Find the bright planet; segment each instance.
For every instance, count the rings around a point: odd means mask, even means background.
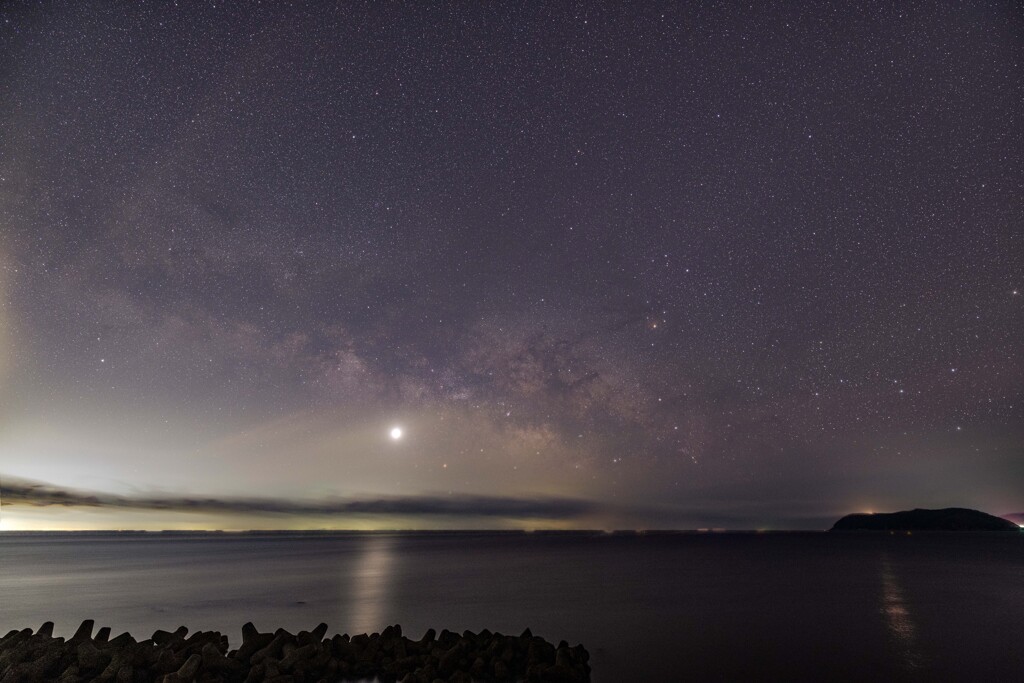
[[[403,431],[401,427],[395,426],[390,430],[389,435],[392,440],[400,440],[403,435]]]

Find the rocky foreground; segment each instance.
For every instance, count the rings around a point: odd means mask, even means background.
[[[110,628],[102,628],[93,636],[93,620],[85,620],[70,639],[52,637],[53,622],[45,622],[34,634],[31,629],[13,630],[0,639],[0,683],[111,681],[115,683],[258,683],[311,683],[378,679],[383,683],[419,683],[489,681],[585,682],[590,680],[589,654],[581,644],[570,648],[564,640],[556,647],[527,630],[518,637],[488,632],[455,634],[444,629],[438,636],[432,628],[417,642],[403,636],[399,625],[389,626],[381,634],[336,635],[326,640],[327,624],[294,635],[281,628],[272,633],[259,633],[251,622],[242,627],[242,646],[230,651],[227,637],[217,632],[196,632],[189,635],[186,626],[171,632],[158,630],[148,639],[139,642],[126,632],[110,640]]]

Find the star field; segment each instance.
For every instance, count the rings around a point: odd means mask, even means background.
[[[661,4],[471,5],[400,3],[193,3],[59,6],[22,2],[0,8],[0,420],[0,474],[103,491],[276,496],[555,496],[596,502],[602,510],[572,525],[816,527],[850,509],[965,505],[1002,513],[1024,508],[1024,354],[1023,18],[1014,3],[670,5]],[[25,510],[10,524],[107,524],[66,511]],[[435,523],[413,516],[359,522],[408,527]],[[199,520],[192,525],[261,525],[252,518]],[[511,526],[561,524],[563,520],[507,518]],[[130,523],[167,526],[179,518],[136,517]],[[348,526],[352,520],[302,520],[286,523]],[[472,514],[441,525],[473,526]]]

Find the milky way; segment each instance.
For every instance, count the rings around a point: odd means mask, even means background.
[[[736,5],[317,3],[143,3],[126,7],[87,2],[68,5],[4,4],[0,22],[0,474],[123,496],[234,496],[297,500],[343,499],[478,497],[524,502],[521,513],[477,515],[461,508],[441,525],[819,527],[851,509],[965,505],[1000,513],[1024,509],[1024,171],[1024,19],[1015,3],[759,3],[752,9]],[[348,526],[345,515],[275,518],[146,512],[4,505],[4,528],[111,526]],[[591,516],[532,514],[537,497],[576,500]],[[438,525],[435,517],[397,512],[370,521],[384,527]]]

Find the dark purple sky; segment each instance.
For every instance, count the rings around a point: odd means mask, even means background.
[[[4,3],[0,18],[0,476],[101,493],[99,505],[39,488],[4,507],[3,527],[639,527],[820,528],[845,511],[961,505],[999,514],[1024,510],[1024,20],[1018,2],[967,3],[389,3]]]

